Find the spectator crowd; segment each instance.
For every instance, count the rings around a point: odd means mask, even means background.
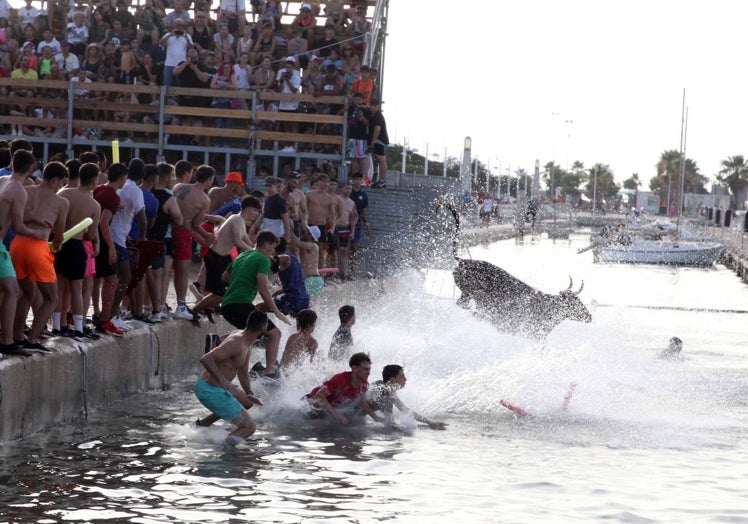
[[[61,137],[66,131],[61,126],[43,125],[43,119],[57,119],[59,111],[49,104],[34,104],[35,99],[68,99],[66,90],[44,88],[43,79],[75,81],[74,98],[111,102],[111,109],[82,109],[77,118],[136,123],[155,123],[155,113],[130,110],[135,105],[159,104],[151,94],[136,94],[96,89],[97,82],[215,89],[216,97],[186,95],[170,98],[166,104],[221,109],[247,109],[246,98],[232,97],[232,92],[247,91],[308,94],[320,99],[315,104],[291,100],[265,101],[257,110],[335,114],[378,106],[375,79],[379,72],[362,63],[371,26],[366,0],[299,3],[270,0],[222,0],[214,10],[207,0],[143,0],[132,6],[124,0],[48,0],[43,4],[28,0],[23,8],[12,9],[6,0],[0,0],[0,77],[39,81],[39,87],[0,88],[0,95],[15,96],[14,104],[0,105],[0,112],[13,116],[37,117],[41,124],[34,126],[10,124],[0,131],[13,136]],[[342,134],[342,125],[265,121],[257,123],[259,129],[310,134]],[[168,124],[247,129],[247,120],[227,118],[176,117],[170,114]],[[310,142],[273,145],[286,151],[302,150],[338,154],[339,146]],[[350,133],[369,138],[374,130],[363,110],[359,110]],[[132,132],[122,131],[106,136],[99,130],[77,129],[79,137],[107,139],[134,139]],[[231,140],[189,136],[185,145],[228,146]],[[347,97],[347,104],[325,103],[326,96]],[[357,162],[364,154],[349,147],[348,156]],[[374,139],[386,145],[386,131]],[[128,109],[117,110],[117,105],[126,105]]]

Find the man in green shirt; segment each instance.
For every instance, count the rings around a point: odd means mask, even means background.
[[[268,311],[273,313],[280,320],[290,325],[288,318],[279,311],[272,297],[268,284],[268,278],[271,268],[271,262],[278,240],[274,233],[267,231],[261,231],[258,235],[255,249],[241,253],[228,267],[221,278],[228,283],[221,305],[222,315],[230,323],[238,329],[245,329],[249,315],[256,309],[253,303],[259,291],[259,293]],[[266,368],[265,375],[270,378],[279,379],[279,374],[276,367],[281,335],[280,330],[269,320],[266,332]]]

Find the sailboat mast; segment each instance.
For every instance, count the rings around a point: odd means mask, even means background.
[[[683,204],[685,180],[686,155],[687,129],[688,109],[685,105],[686,90],[684,87],[683,91],[682,114],[681,130],[680,153],[680,182],[677,194],[678,201],[676,217],[676,230],[679,234],[681,216],[683,209]]]

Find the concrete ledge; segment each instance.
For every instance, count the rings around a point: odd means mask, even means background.
[[[45,355],[37,354],[29,358],[6,356],[0,361],[0,441],[22,438],[39,431],[51,425],[85,415],[89,410],[143,391],[163,388],[175,382],[196,374],[200,367],[199,360],[204,350],[204,337],[209,332],[228,333],[232,328],[220,317],[216,317],[216,326],[203,321],[199,328],[184,320],[176,320],[152,326],[132,321],[131,326],[141,326],[118,338],[106,336],[95,342],[80,343],[70,339],[53,339],[45,344],[57,350],[56,354]]]

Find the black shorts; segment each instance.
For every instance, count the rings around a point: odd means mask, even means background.
[[[350,244],[351,236],[351,231],[349,228],[341,227],[336,227],[335,234],[337,240],[337,244],[339,248],[348,248]]]
[[[215,295],[223,296],[225,292],[227,284],[221,281],[221,277],[226,269],[232,261],[231,255],[220,255],[210,249],[203,259],[205,266],[205,289]]]
[[[100,250],[95,260],[96,264],[96,278],[102,278],[114,275],[117,271],[116,264],[109,264],[108,257],[109,259],[109,249],[106,243],[102,241],[100,244]]]
[[[257,309],[252,303],[233,303],[226,305],[222,305],[221,309],[222,315],[228,322],[238,329],[245,329],[249,315]],[[276,328],[272,321],[268,320],[267,331],[269,331]]]
[[[327,233],[327,245],[330,252],[336,251],[340,247],[339,245],[337,233],[337,227],[335,230]]]
[[[80,280],[84,278],[88,257],[83,244],[83,241],[78,239],[71,239],[63,244],[60,250],[55,255],[54,267],[56,273],[61,275],[68,280]]]
[[[373,147],[373,154],[376,156],[385,156],[385,145],[379,142],[376,142]]]
[[[301,238],[301,221],[299,220],[296,220],[292,221],[293,232],[294,234],[297,238]]]

